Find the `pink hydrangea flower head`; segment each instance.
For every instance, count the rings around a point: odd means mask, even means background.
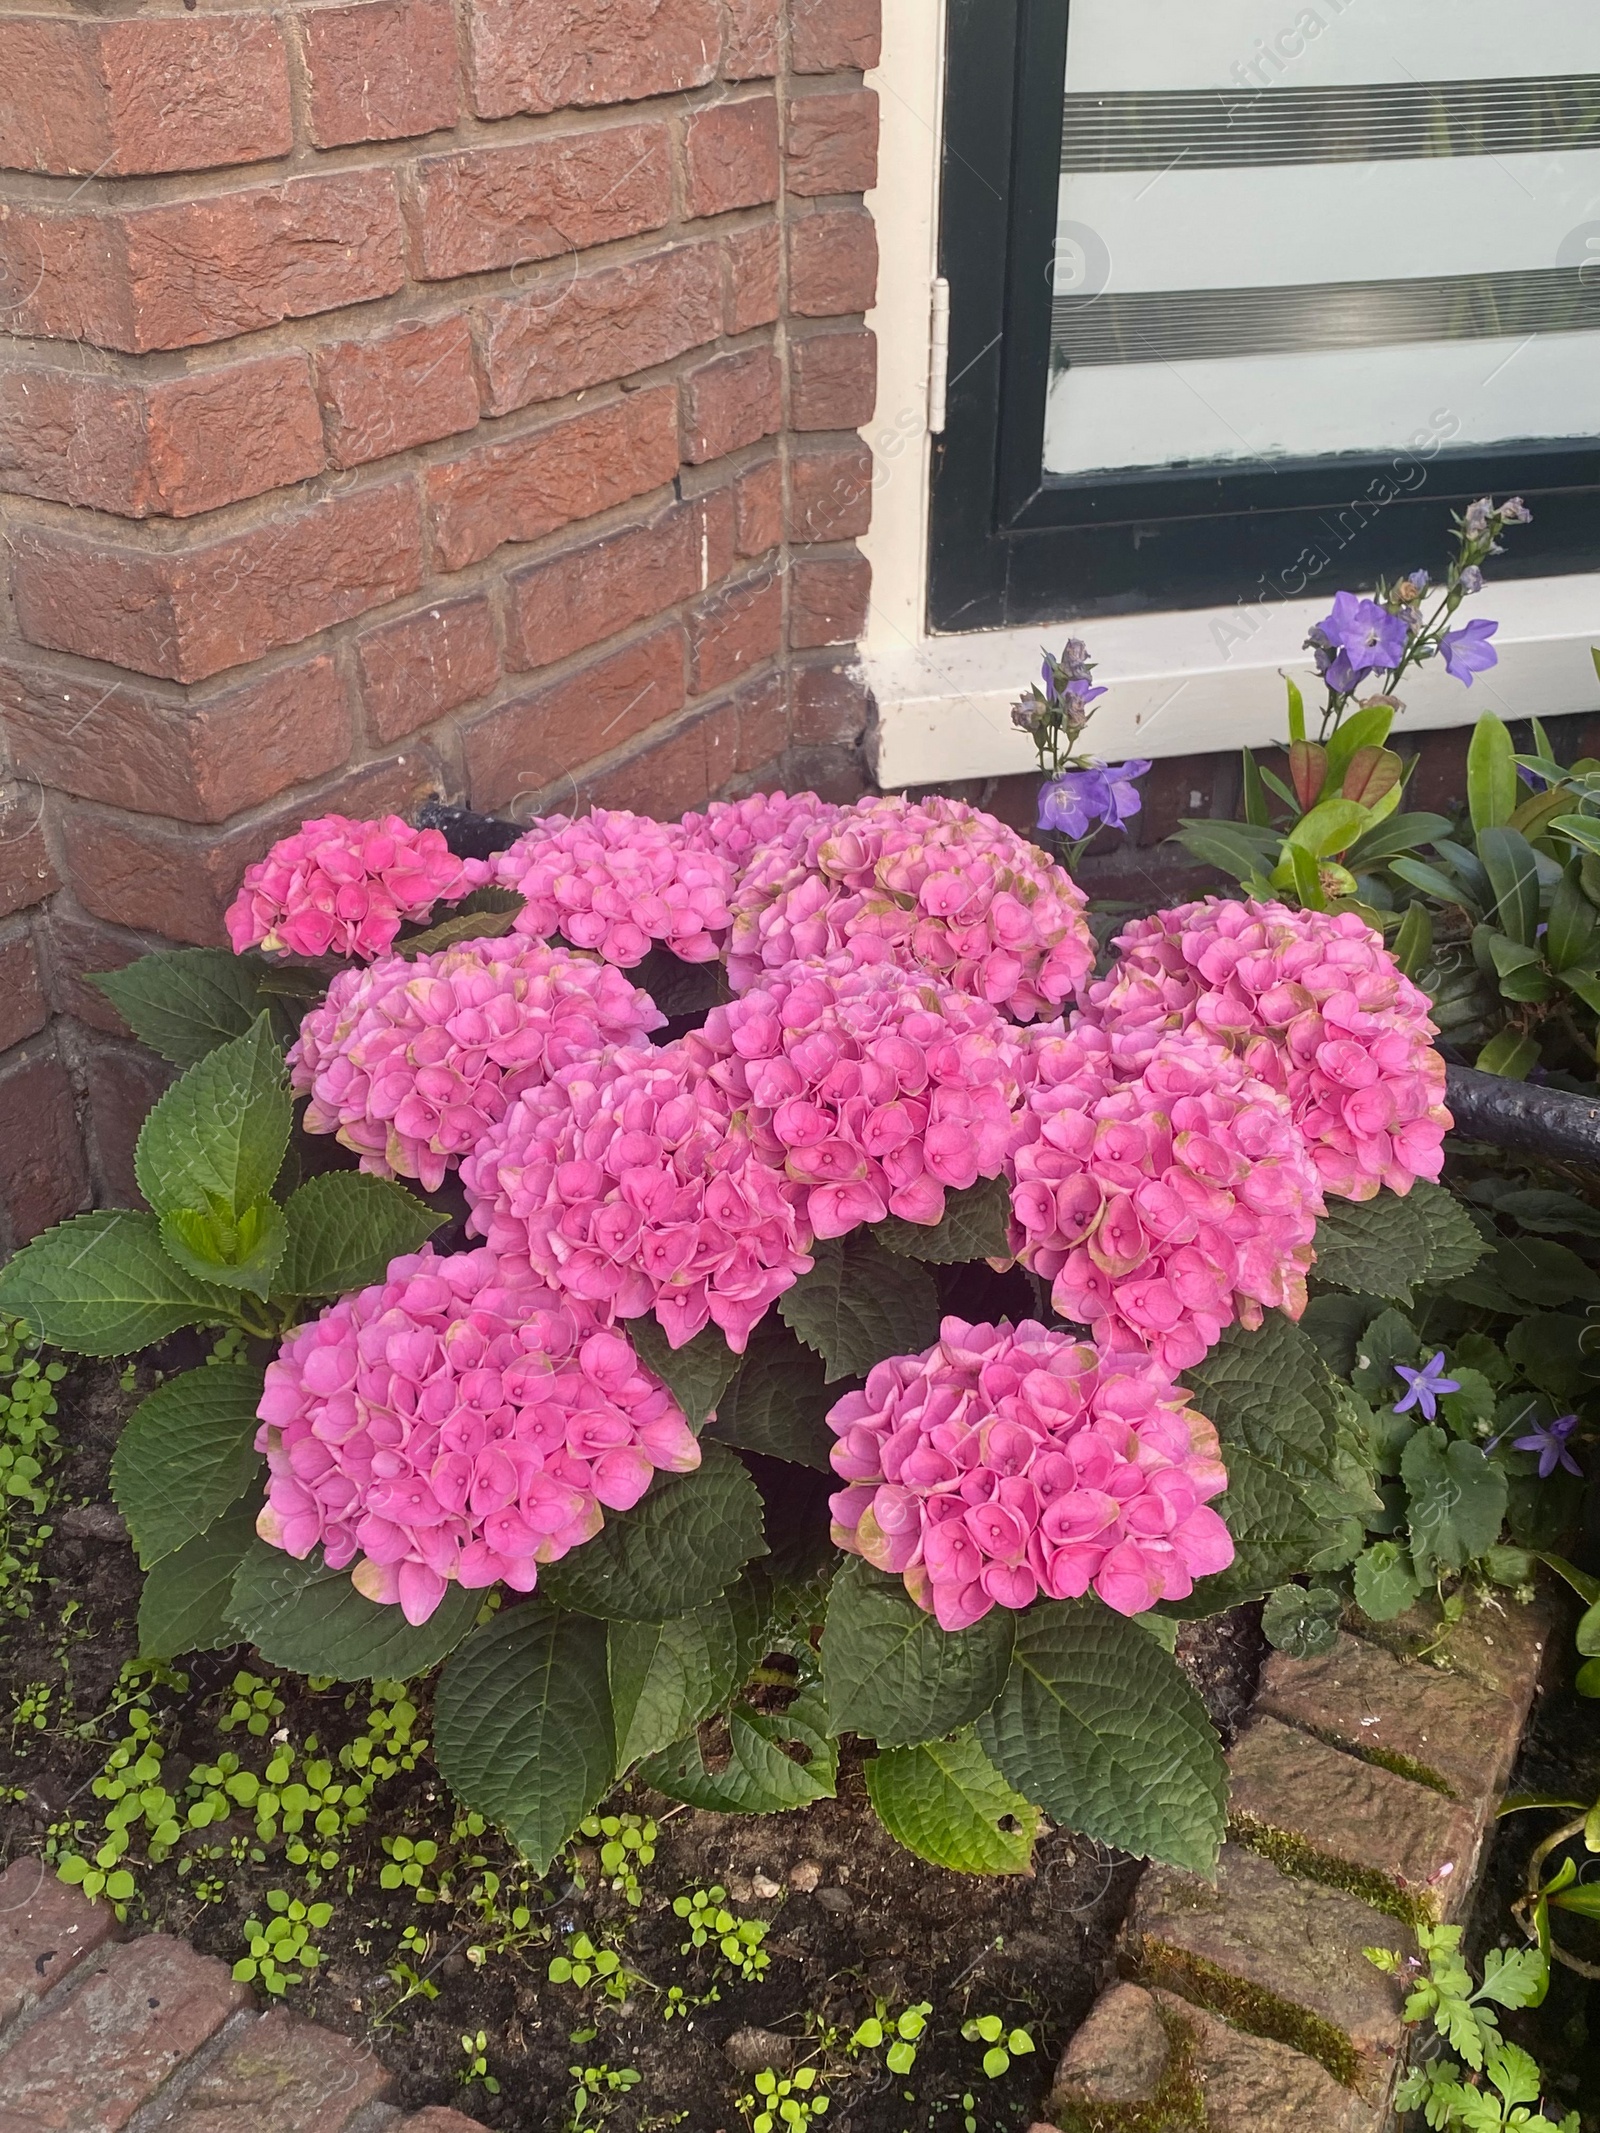
[[[1028,1101],[1032,1135],[1014,1155],[1013,1244],[1022,1263],[1053,1284],[1053,1304],[1062,1315],[1090,1327],[1103,1350],[1147,1349],[1175,1373],[1197,1364],[1235,1318],[1254,1328],[1270,1305],[1298,1318],[1304,1307],[1315,1224],[1324,1209],[1318,1176],[1283,1094],[1251,1076],[1245,1064],[1201,1029],[1161,1035],[1136,1078],[1117,1080],[1100,1031],[1073,1031],[1042,1047]]]
[[[570,1067],[519,1099],[462,1165],[473,1233],[486,1236],[494,1252],[523,1261],[539,1279],[625,1321],[653,1312],[673,1348],[686,1344],[710,1322],[720,1327],[736,1353],[775,1299],[813,1266],[801,1194],[763,1154],[746,1119],[697,1054],[683,1041],[654,1050],[620,1049],[595,1064]]]
[[[749,990],[766,970],[847,950],[863,961],[888,961],[931,973],[1025,1021],[1055,1011],[1086,975],[1094,959],[1082,893],[1066,872],[1010,828],[964,803],[938,797],[918,802],[890,796],[865,800],[813,828],[801,843],[780,842],[753,855],[736,892],[729,970],[734,991]]]
[[[699,1445],[671,1393],[640,1362],[626,1338],[576,1299],[553,1294],[483,1249],[443,1259],[428,1250],[392,1262],[387,1281],[352,1295],[289,1334],[265,1375],[257,1447],[269,1460],[268,1496],[256,1526],[262,1539],[302,1560],[320,1545],[331,1568],[351,1567],[356,1587],[375,1602],[398,1603],[411,1623],[426,1621],[454,1582],[471,1589],[503,1583],[521,1592],[535,1589],[538,1571],[599,1531],[606,1509],[627,1510],[645,1493],[656,1470],[690,1472],[700,1461]]]
[[[988,1003],[959,993],[939,979],[886,964],[860,965],[847,953],[769,974],[759,988],[712,1012],[701,1031],[684,1040],[750,1121],[758,1139],[801,1195],[811,1232],[834,1238],[891,1214],[916,1223],[938,1224],[948,1193],[1002,1175],[1022,1122],[1021,1033]]]
[[[608,1045],[638,1043],[666,1020],[649,997],[608,964],[533,940],[491,939],[466,942],[411,960],[395,957],[337,975],[324,1002],[305,1017],[289,1059],[293,1089],[310,1095],[303,1122],[312,1133],[333,1133],[361,1157],[361,1168],[381,1176],[411,1176],[433,1191],[524,1090],[540,1085],[557,1069],[594,1057]]]
[[[831,1460],[846,1488],[832,1498],[834,1541],[886,1573],[902,1576],[910,1595],[949,1632],[967,1628],[998,1605],[1022,1610],[1040,1595],[1061,1601],[1094,1590],[1109,1607],[1130,1616],[1191,1593],[1195,1579],[1226,1569],[1235,1554],[1227,1527],[1207,1503],[1228,1485],[1216,1432],[1168,1371],[1148,1354],[1114,1354],[1032,1321],[977,1325],[949,1316],[931,1350],[878,1363],[862,1390],[844,1395],[827,1418],[837,1437]]]
[[[685,962],[715,961],[731,923],[732,862],[677,824],[667,824],[626,811],[597,809],[582,818],[545,817],[491,863],[495,879],[527,899],[514,930],[538,937],[561,936],[621,967],[636,965],[658,941]]]
[[[334,814],[305,822],[299,831],[275,844],[264,859],[249,866],[225,920],[235,954],[259,946],[269,954],[291,954],[308,958],[332,955],[371,961],[389,950],[403,923],[426,920],[435,904],[460,900],[491,877],[486,862],[456,858],[438,830],[419,830],[393,815],[378,821],[356,821]]]
[[[796,794],[752,794],[736,802],[711,802],[704,811],[684,814],[682,825],[692,843],[727,860],[737,870],[743,870],[767,846],[775,843],[790,846],[800,843],[811,829],[833,823],[843,811],[838,804],[824,801],[811,791]]]
[[[1436,1033],[1427,996],[1404,975],[1379,935],[1354,912],[1318,913],[1267,903],[1209,899],[1133,922],[1116,940],[1121,958],[1108,977],[1087,988],[1088,1012],[1125,1047],[1149,1041],[1161,1030],[1197,1025],[1238,1053],[1254,1076],[1286,1093],[1327,1194],[1364,1201],[1386,1186],[1404,1195],[1416,1178],[1437,1179],[1451,1117],[1444,1104],[1445,1064],[1431,1043]]]

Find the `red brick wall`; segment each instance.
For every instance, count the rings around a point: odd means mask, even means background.
[[[666,813],[764,782],[856,790],[865,705],[840,662],[865,620],[870,461],[857,433],[873,412],[875,235],[859,198],[875,177],[877,0],[354,0],[354,4],[185,8],[158,0],[150,13],[0,11],[0,317],[0,490],[8,491],[0,675],[0,1251],[76,1207],[131,1191],[130,1140],[160,1076],[81,975],[127,960],[151,940],[212,943],[243,866],[305,814],[406,809],[426,794],[521,814],[594,800]]]

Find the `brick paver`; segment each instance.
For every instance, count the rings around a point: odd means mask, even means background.
[[[41,1860],[25,1858],[14,1861],[0,1877],[0,2030],[41,1997],[107,1940],[113,1921],[109,1908],[92,1903],[60,1880]]]
[[[387,2070],[373,2054],[333,2031],[292,2019],[278,2008],[229,2039],[220,2055],[189,2083],[168,2115],[157,2119],[158,2133],[341,2133],[358,2111],[387,2094],[392,2084]]]

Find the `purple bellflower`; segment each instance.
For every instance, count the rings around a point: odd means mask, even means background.
[[[1498,664],[1497,652],[1489,641],[1499,629],[1498,621],[1475,618],[1456,630],[1446,632],[1440,639],[1440,650],[1447,673],[1470,688],[1474,675]]]
[[[1395,1372],[1409,1388],[1405,1396],[1393,1405],[1395,1413],[1405,1413],[1417,1406],[1424,1420],[1431,1423],[1437,1418],[1439,1397],[1460,1390],[1460,1383],[1444,1376],[1445,1356],[1441,1349],[1418,1371],[1399,1364],[1394,1365]]]

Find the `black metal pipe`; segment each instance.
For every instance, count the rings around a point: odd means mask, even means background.
[[[1455,1131],[1463,1137],[1522,1152],[1600,1168],[1600,1099],[1514,1080],[1451,1064],[1447,1069],[1447,1103],[1455,1121]]]

